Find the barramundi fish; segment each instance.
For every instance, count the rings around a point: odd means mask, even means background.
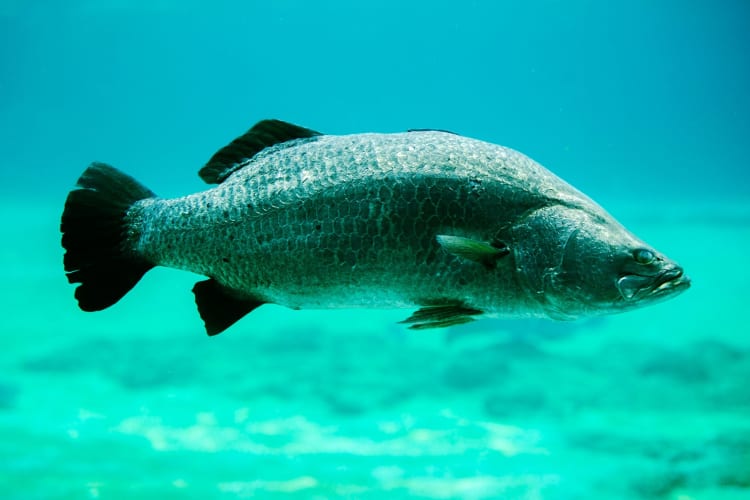
[[[217,186],[179,198],[161,199],[133,178],[103,163],[94,163],[85,170],[66,200],[61,225],[64,265],[69,282],[78,284],[74,294],[82,311],[98,311],[117,303],[154,265],[189,270],[207,277],[192,289],[208,335],[216,335],[262,304],[272,303],[294,308],[416,308],[404,322],[412,328],[444,327],[468,322],[482,316],[576,318],[589,315],[619,312],[674,296],[691,286],[681,267],[628,231],[596,203],[528,157],[511,149],[444,131],[421,129],[389,134],[326,135],[282,121],[265,119],[215,154],[199,172],[201,179]]]

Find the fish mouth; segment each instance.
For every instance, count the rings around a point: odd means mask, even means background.
[[[620,277],[617,281],[617,287],[623,298],[627,301],[635,301],[647,299],[651,300],[664,298],[675,295],[684,291],[690,287],[691,282],[690,278],[685,275],[683,269],[677,265],[669,268],[654,276],[646,276],[634,274],[628,274]]]
[[[658,275],[653,288],[650,294],[658,296],[667,294],[669,295],[687,290],[690,287],[691,281],[689,277],[685,275],[683,269],[679,267],[675,267]]]

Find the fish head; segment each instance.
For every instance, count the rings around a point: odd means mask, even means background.
[[[635,236],[605,212],[599,212],[578,208],[554,208],[538,215],[544,220],[537,224],[537,238],[541,239],[541,250],[528,262],[534,262],[537,267],[536,272],[529,273],[534,294],[542,304],[548,315],[556,319],[574,319],[582,316],[620,312],[671,298],[689,288],[690,281],[681,266]]]

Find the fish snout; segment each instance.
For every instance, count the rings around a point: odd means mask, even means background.
[[[620,277],[617,281],[617,288],[624,299],[628,301],[659,299],[675,295],[688,289],[691,284],[691,280],[685,273],[682,267],[673,263],[669,263],[659,272],[653,275],[627,274]]]

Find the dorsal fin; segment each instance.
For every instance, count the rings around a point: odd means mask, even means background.
[[[268,119],[256,123],[248,132],[237,138],[214,154],[206,164],[199,172],[199,176],[207,183],[221,183],[245,161],[251,158],[267,147],[279,144],[296,139],[312,138],[321,135],[320,133],[300,126],[274,119]]]
[[[408,129],[407,132],[441,132],[450,134],[455,135],[460,135],[455,132],[443,129],[421,128],[411,128],[413,129]]]

